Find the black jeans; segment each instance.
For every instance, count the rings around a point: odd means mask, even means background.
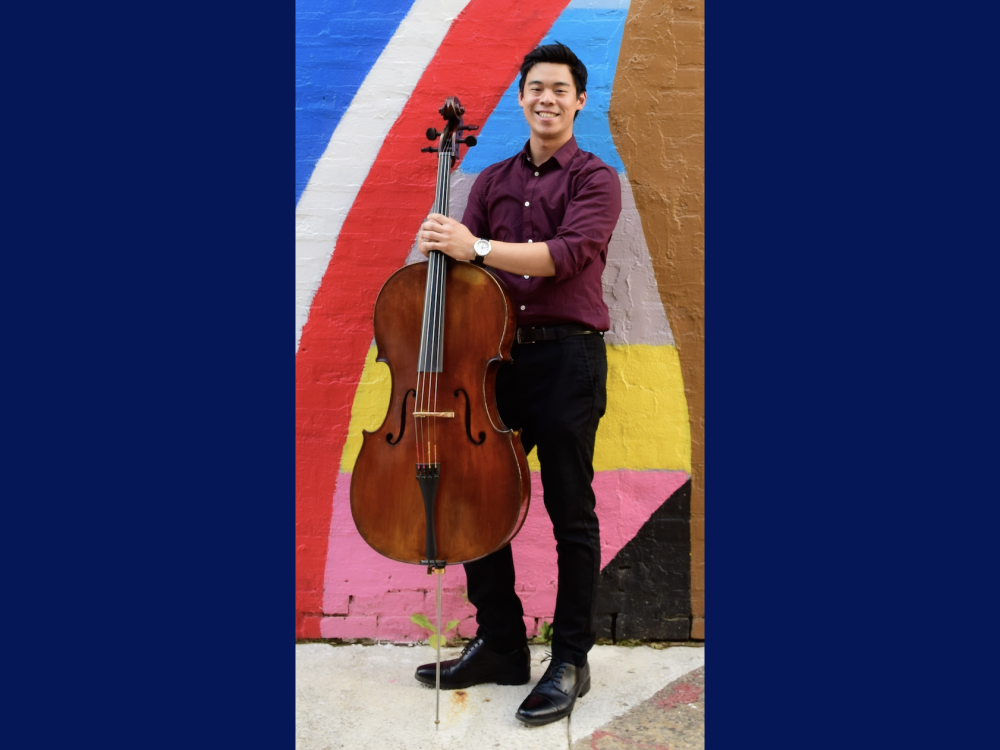
[[[595,641],[593,616],[600,565],[600,538],[592,486],[594,445],[598,424],[606,409],[607,358],[603,337],[596,334],[571,336],[562,340],[512,345],[512,364],[499,368],[496,387],[498,411],[506,427],[522,429],[522,443],[526,453],[537,447],[545,503],[557,542],[558,584],[552,652],[554,657],[582,666]],[[478,633],[492,650],[505,654],[526,644],[522,604],[514,590],[515,572],[509,544],[491,555],[466,565],[469,601],[477,608]]]

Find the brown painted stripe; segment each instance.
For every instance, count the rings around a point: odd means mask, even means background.
[[[704,0],[632,0],[626,23],[609,115],[612,135],[628,174],[651,256],[655,278],[679,353],[691,425],[692,454],[691,571],[692,638],[704,637]]]

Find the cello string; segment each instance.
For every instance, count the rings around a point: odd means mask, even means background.
[[[427,365],[428,379],[428,411],[432,411],[431,394],[434,389],[434,381],[436,377],[434,370],[434,352],[436,340],[437,301],[437,274],[440,260],[438,251],[431,251],[430,255],[428,275],[428,291],[431,296]],[[440,206],[441,184],[441,167],[443,154],[439,152],[434,204],[432,211],[436,213]],[[433,452],[432,444],[436,444],[436,438],[433,421],[427,425],[428,439],[428,462],[434,463],[436,457]]]
[[[428,396],[430,411],[436,412],[437,406],[436,392],[437,388],[438,370],[436,353],[438,344],[441,300],[441,291],[439,280],[441,269],[444,263],[444,257],[439,251],[435,251],[432,271],[433,297],[431,338],[431,345],[428,352],[428,357],[430,368],[430,386]],[[438,170],[434,211],[440,213],[441,203],[444,187],[444,165],[447,157],[443,150],[439,153]],[[430,417],[429,434],[429,459],[432,464],[436,464],[438,460],[437,453],[437,417]]]
[[[429,358],[431,362],[431,388],[430,399],[436,394],[437,378],[436,353],[439,307],[440,301],[438,295],[439,291],[438,278],[441,257],[435,252],[435,261],[433,278],[434,292],[434,301],[431,343]],[[434,211],[440,213],[441,197],[443,188],[442,181],[442,168],[445,158],[443,147],[438,156],[438,164]],[[437,462],[436,418],[432,417],[429,427],[432,436],[431,441],[433,448],[433,452],[430,459],[433,464]],[[436,411],[436,398],[431,403],[431,410]]]
[[[443,370],[444,322],[446,298],[447,257],[442,254],[439,259],[437,282],[438,291],[437,301],[436,339],[434,349],[435,363],[434,374],[433,410],[436,414],[439,408],[438,395],[440,374]],[[450,150],[440,154],[439,165],[439,175],[440,191],[438,213],[448,216],[448,208],[450,168],[453,154]],[[434,441],[434,462],[438,464],[439,458],[437,451],[437,417],[433,421]]]
[[[438,403],[438,387],[441,370],[441,362],[440,351],[443,345],[442,338],[444,318],[445,294],[444,280],[447,267],[447,259],[442,257],[439,265],[438,280],[438,317],[436,331],[437,335],[435,345],[436,362],[434,380],[434,391],[433,395],[434,403],[433,409],[436,414],[439,408]],[[437,417],[433,422],[434,435],[435,463],[439,463],[439,457],[437,451],[438,444],[437,437]]]
[[[418,369],[418,405],[416,411],[421,412],[426,411],[427,354],[430,344],[430,319],[432,307],[432,280],[433,258],[432,253],[428,258],[421,336],[421,351]],[[426,429],[423,418],[416,418],[414,422],[420,425],[419,433],[418,448],[421,458],[420,463],[425,464],[430,461],[425,451]]]
[[[438,300],[437,274],[441,263],[440,251],[430,251],[429,258],[427,284],[425,295],[425,318],[426,332],[424,357],[422,362],[423,376],[423,385],[421,389],[421,411],[431,411],[431,391],[435,388],[434,357]],[[426,443],[425,463],[436,462],[436,433],[435,424],[422,426],[422,445]],[[441,175],[442,155],[439,151],[438,172],[435,189],[434,213],[439,210],[441,196]]]
[[[415,397],[414,412],[419,412],[421,409],[421,395],[423,391],[422,377],[424,353],[426,343],[426,323],[428,303],[425,284],[424,310],[421,323],[421,337],[418,357],[417,376],[417,385]],[[418,464],[423,464],[422,445],[422,426],[419,419],[414,418],[414,428],[417,451],[417,460]]]
[[[424,410],[425,402],[426,361],[427,357],[429,324],[430,296],[428,293],[430,284],[430,276],[428,275],[425,291],[423,311],[421,326],[421,338],[418,358],[417,379],[417,390],[414,411],[419,412]],[[424,442],[425,430],[421,419],[414,419],[418,463],[426,463],[427,457],[424,453]]]
[[[433,307],[433,292],[434,288],[433,271],[435,265],[433,252],[430,252],[428,262],[421,332],[421,340],[418,367],[416,407],[414,411],[421,412],[427,411],[429,356],[431,348],[431,338]],[[416,431],[418,458],[419,463],[425,464],[430,462],[429,447],[429,434],[422,417],[414,420],[417,427]],[[435,203],[436,208],[438,188],[436,184]],[[438,175],[438,184],[441,179]]]
[[[438,399],[438,390],[440,374],[443,369],[443,357],[446,293],[447,258],[443,257],[438,279],[439,299],[438,339],[435,349],[436,362],[434,390],[434,411],[437,412],[439,408]],[[450,184],[450,169],[452,158],[452,153],[450,150],[441,160],[441,201],[438,212],[446,216],[448,215],[448,208]],[[435,419],[434,428],[435,462],[439,461],[437,454],[437,420]]]

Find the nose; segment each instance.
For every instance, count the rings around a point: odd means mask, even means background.
[[[540,103],[551,103],[555,100],[552,94],[552,91],[548,89],[544,89],[540,98]]]

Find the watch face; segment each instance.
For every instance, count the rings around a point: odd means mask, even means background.
[[[487,240],[479,239],[474,245],[474,249],[477,255],[483,256],[487,254],[490,249],[490,245]]]

